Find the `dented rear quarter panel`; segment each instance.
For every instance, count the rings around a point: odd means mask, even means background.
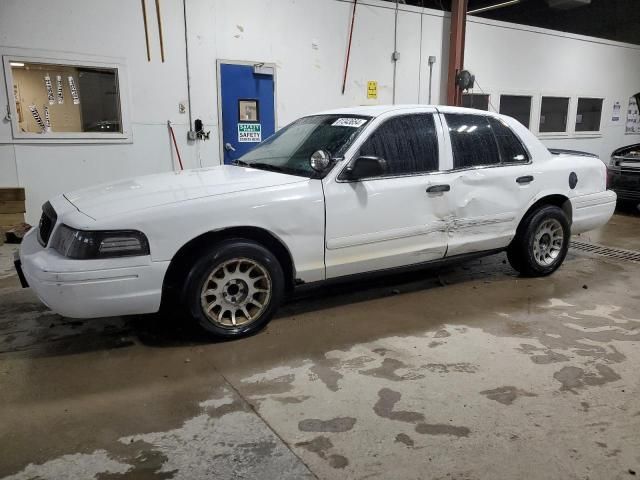
[[[526,202],[519,206],[518,224],[530,208],[537,202],[545,197],[553,195],[561,195],[569,199],[573,211],[577,197],[606,192],[606,166],[602,160],[596,157],[566,154],[553,155],[534,134],[514,119],[506,116],[496,115],[508,124],[521,139],[531,154],[530,174],[536,176],[535,194]],[[569,176],[573,171],[577,176],[578,182],[573,190],[569,184]]]

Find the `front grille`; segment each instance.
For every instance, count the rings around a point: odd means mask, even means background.
[[[55,211],[49,202],[48,202],[43,205],[43,212],[39,223],[38,238],[40,242],[43,246],[47,245],[54,227],[57,221],[57,215]]]
[[[640,171],[640,156],[634,155],[629,155],[625,156],[613,156],[612,158],[614,166],[622,169],[623,170],[627,170],[632,172],[636,172]]]

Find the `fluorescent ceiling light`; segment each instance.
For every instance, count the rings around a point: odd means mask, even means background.
[[[26,65],[22,62],[10,62],[10,66],[17,67],[23,67]]]
[[[496,9],[501,8],[519,3],[520,3],[521,0],[510,0],[496,4],[468,11],[467,13],[470,14],[479,13]]]

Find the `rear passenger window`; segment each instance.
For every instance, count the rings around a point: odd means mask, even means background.
[[[500,156],[494,135],[489,124],[487,116],[482,115],[460,114],[444,114],[448,125],[453,154],[453,164],[454,168],[465,168],[479,166],[500,164]]]
[[[490,117],[489,121],[495,135],[498,145],[502,162],[505,163],[525,163],[529,161],[528,155],[524,147],[519,139],[506,124],[500,120]]]
[[[360,156],[373,156],[385,159],[388,165],[388,175],[401,175],[426,172],[438,170],[438,142],[434,119],[432,114],[412,114],[392,118],[384,123],[365,141],[360,150]]]

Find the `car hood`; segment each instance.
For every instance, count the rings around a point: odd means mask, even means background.
[[[70,192],[64,195],[78,210],[96,220],[139,210],[206,197],[307,181],[306,178],[244,167],[224,165],[215,167],[148,175],[95,186]]]

